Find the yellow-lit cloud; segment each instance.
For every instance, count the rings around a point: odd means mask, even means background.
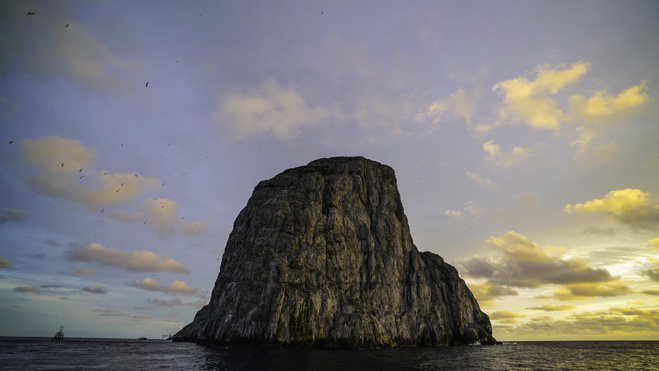
[[[584,300],[593,297],[610,297],[623,296],[631,293],[631,290],[622,282],[613,280],[608,282],[588,282],[570,283],[562,285],[562,288],[556,289],[554,292],[554,297],[560,300]]]
[[[238,93],[227,95],[221,98],[219,105],[213,114],[212,118],[215,123],[227,129],[231,137],[236,140],[255,135],[271,134],[280,139],[288,139],[297,135],[302,127],[316,124],[330,115],[329,111],[325,108],[308,106],[300,94],[292,87],[285,88],[281,86],[273,79],[268,79],[261,86],[246,93]]]
[[[518,295],[518,292],[511,288],[506,286],[486,282],[482,283],[469,283],[468,286],[470,290],[478,301],[479,305],[485,307],[495,307],[494,300],[498,299],[505,296],[514,296]]]
[[[91,269],[84,268],[82,269],[76,270],[73,274],[73,276],[77,276],[78,277],[83,276],[92,275],[96,273],[95,271]]]
[[[34,191],[50,196],[73,200],[96,210],[101,209],[107,215],[125,222],[137,222],[146,224],[160,233],[174,232],[188,234],[202,233],[208,228],[208,224],[200,221],[187,222],[176,217],[180,205],[166,198],[160,198],[156,200],[146,199],[142,204],[142,210],[134,213],[114,212],[104,209],[118,203],[122,203],[136,199],[148,190],[158,190],[162,188],[161,183],[157,178],[145,176],[137,173],[121,173],[97,169],[94,162],[95,151],[88,148],[79,141],[55,136],[24,140],[19,143],[23,159],[28,166],[28,184]],[[9,215],[15,219],[19,214],[16,210]]]
[[[655,246],[653,247],[659,248],[659,237],[652,239],[648,241],[651,244]]]
[[[159,284],[159,283],[151,278],[147,277],[139,282],[132,281],[128,285],[142,289],[152,291],[156,291],[174,295],[194,296],[203,297],[207,295],[206,291],[198,287],[193,287],[187,286],[187,283],[183,281],[175,281],[168,285]]]
[[[156,253],[146,250],[125,252],[115,248],[107,249],[96,243],[90,243],[81,248],[69,250],[67,254],[69,259],[73,261],[82,261],[86,262],[95,261],[103,265],[121,268],[133,272],[160,272],[165,271],[185,273],[188,274],[191,270],[168,256],[163,257]]]
[[[491,180],[485,177],[480,176],[480,175],[469,172],[467,172],[466,175],[468,178],[482,185],[487,186],[493,186],[494,184]]]
[[[540,337],[544,339],[604,340],[609,339],[613,336],[620,338],[654,340],[659,336],[659,310],[640,310],[632,308],[623,308],[613,307],[608,310],[593,312],[583,312],[574,314],[564,319],[557,319],[547,316],[534,317],[529,320],[514,326],[502,326],[496,325],[494,329],[499,338],[514,339],[536,339]]]
[[[433,124],[437,124],[441,120],[445,113],[451,113],[454,118],[464,120],[467,125],[471,125],[473,116],[477,108],[476,103],[469,97],[464,89],[460,88],[459,90],[451,94],[446,98],[437,100],[429,105],[427,109],[423,112],[418,113],[416,116],[417,121],[431,120]]]
[[[509,214],[505,210],[497,209],[489,209],[481,207],[475,205],[473,201],[467,201],[465,204],[464,211],[449,209],[445,211],[446,215],[457,218],[461,218],[465,213],[471,217],[486,217],[496,219],[505,217]]]
[[[559,297],[563,300],[568,297],[607,296],[623,295],[629,293],[629,289],[621,282],[611,275],[606,269],[591,267],[583,260],[576,258],[570,258],[566,259],[561,257],[562,249],[552,248],[543,249],[524,236],[514,232],[508,232],[502,236],[489,238],[485,243],[501,253],[492,259],[480,257],[472,257],[461,262],[462,272],[468,276],[487,279],[488,284],[494,284],[513,287],[535,288],[548,285],[558,285],[563,287],[555,293],[555,297]]]
[[[60,197],[80,202],[89,206],[98,207],[134,199],[148,189],[157,190],[161,188],[159,180],[153,177],[147,177],[134,173],[112,173],[108,171],[99,171],[94,168],[95,151],[88,148],[78,141],[54,136],[49,137],[23,140],[19,144],[24,161],[29,167],[29,178],[28,183],[33,190],[46,195]]]
[[[178,217],[178,211],[180,207],[176,202],[166,198],[158,198],[154,199],[148,199],[143,201],[141,211],[131,214],[118,212],[109,214],[113,217],[124,222],[141,222],[148,227],[155,229],[157,233],[166,234],[176,232],[191,235],[205,232],[208,228],[210,224],[199,221],[188,221]]]
[[[603,199],[596,199],[580,204],[573,205],[569,204],[563,210],[568,213],[597,213],[606,215],[608,221],[627,225],[633,228],[650,229],[655,229],[659,228],[659,204],[652,202],[649,198],[649,192],[644,192],[638,189],[611,190]]]
[[[458,210],[448,209],[445,211],[445,215],[453,217],[458,218],[462,217],[462,212]]]
[[[561,311],[566,311],[571,310],[576,308],[576,306],[572,305],[542,305],[544,306],[534,307],[530,307],[526,309],[537,310],[539,310],[548,312]]]
[[[536,67],[536,80],[530,81],[524,76],[500,82],[493,86],[493,90],[504,98],[504,106],[501,110],[501,118],[521,122],[538,129],[558,129],[564,119],[564,114],[556,102],[551,96],[567,86],[576,83],[582,75],[586,73],[590,67],[589,63],[574,63],[569,68],[563,65],[558,66],[542,65]]]
[[[40,293],[39,289],[29,286],[22,286],[18,287],[14,287],[13,291],[21,293]]]
[[[603,120],[638,106],[645,104],[650,98],[647,92],[647,85],[648,81],[643,81],[641,84],[630,87],[624,90],[615,96],[606,94],[604,91],[597,91],[589,98],[579,95],[575,95],[570,98],[570,114],[575,116],[575,119],[586,120],[586,121],[595,122]]]
[[[525,317],[524,315],[518,313],[505,310],[501,311],[497,311],[493,312],[489,315],[490,319],[497,321],[502,320],[507,320]]]
[[[498,168],[503,169],[518,166],[523,164],[534,154],[532,149],[515,146],[510,153],[506,153],[502,152],[500,146],[492,140],[482,144],[482,148],[485,154],[486,160]]]

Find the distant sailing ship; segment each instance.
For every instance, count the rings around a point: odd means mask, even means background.
[[[64,338],[63,330],[63,326],[61,326],[59,330],[55,335],[53,338],[53,340],[63,340]]]

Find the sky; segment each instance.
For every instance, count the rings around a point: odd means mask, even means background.
[[[191,322],[197,310],[208,302],[232,224],[258,182],[322,157],[362,156],[393,167],[416,248],[437,253],[457,268],[492,321],[497,340],[659,340],[659,67],[659,3],[655,1],[201,1],[0,1],[0,319],[0,336],[52,336],[63,324],[66,337],[160,338]]]

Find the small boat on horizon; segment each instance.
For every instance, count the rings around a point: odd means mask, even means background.
[[[63,326],[60,326],[60,328],[58,332],[57,332],[53,338],[53,340],[63,340],[64,338],[63,330]]]

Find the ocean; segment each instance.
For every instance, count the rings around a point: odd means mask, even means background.
[[[66,338],[62,341],[54,341],[48,338],[22,338],[0,337],[0,370],[210,370],[378,370],[655,370],[659,370],[659,341],[572,341],[550,342],[516,342],[493,346],[471,346],[428,348],[396,348],[365,350],[308,350],[286,349],[234,349],[200,346],[189,343],[175,343],[163,340],[101,339]]]

